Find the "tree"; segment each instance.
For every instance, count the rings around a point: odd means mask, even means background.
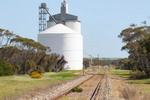
[[[150,26],[145,26],[137,27],[133,25],[131,27],[123,30],[118,37],[121,38],[122,38],[122,42],[126,44],[122,47],[122,50],[126,50],[129,54],[130,63],[136,65],[137,70],[143,71],[145,73],[149,76],[150,76],[150,64],[149,51],[148,53],[149,48],[150,44],[149,46],[150,41],[148,41],[150,37]]]
[[[65,60],[63,55],[55,54],[50,54],[50,50],[51,51],[49,47],[46,47],[41,44],[40,43],[35,41],[31,39],[21,37],[10,32],[8,30],[0,29],[0,37],[1,41],[0,46],[0,61],[7,62],[14,66],[15,75],[16,74],[29,74],[34,71],[36,71],[40,73],[52,71],[60,71],[64,69],[64,66],[67,62]]]

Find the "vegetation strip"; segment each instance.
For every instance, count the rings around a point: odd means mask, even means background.
[[[130,89],[128,86],[124,92],[124,90],[120,91],[123,92],[123,93],[127,91],[127,95],[130,91],[130,90],[136,91],[136,96],[150,98],[150,78],[139,78],[141,79],[137,78],[132,78],[131,76],[135,75],[131,73],[133,72],[130,70],[125,70],[113,69],[112,72],[112,74],[116,75],[116,77],[120,77],[120,80],[122,80],[130,85],[137,88],[131,89],[133,88]],[[140,99],[143,100],[150,100],[150,99]],[[130,93],[129,95],[131,95]]]
[[[63,82],[68,81],[75,78],[80,77],[74,73],[78,72],[80,71],[64,71],[66,72],[52,73],[47,73],[43,74],[42,78],[38,79],[34,79],[29,76],[30,75],[26,75],[18,76],[19,75],[13,76],[6,76],[0,77],[0,100],[3,100],[5,98],[9,100],[11,99],[12,100],[17,100],[15,99],[19,97],[21,98],[22,96],[34,94],[36,93],[34,92],[35,90],[37,94],[38,90],[39,92],[44,89],[46,88],[46,91],[48,91],[46,87],[50,88],[51,86],[55,86],[55,85],[60,83]],[[11,98],[14,97],[13,99]]]

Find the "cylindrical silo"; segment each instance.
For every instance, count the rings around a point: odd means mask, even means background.
[[[83,68],[83,39],[82,35],[78,32],[73,30],[70,28],[69,28],[62,24],[57,24],[53,26],[42,32],[38,34],[38,42],[39,42],[45,46],[46,46],[50,47],[52,51],[50,52],[53,53],[57,53],[61,55],[64,55],[65,59],[68,63],[65,65],[65,69],[72,70],[82,70]]]
[[[78,32],[79,33],[81,33],[81,22],[79,21],[74,20],[76,21],[73,20],[67,20],[69,21],[65,21],[65,26],[66,26]]]

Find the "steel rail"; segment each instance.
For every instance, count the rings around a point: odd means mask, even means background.
[[[65,95],[67,95],[72,92],[72,88],[70,89],[58,96],[52,99],[53,100],[58,100],[64,96]],[[78,87],[87,81],[93,78],[95,76],[99,74],[96,74],[92,76],[86,80],[77,85],[78,86],[72,87],[74,88]]]
[[[101,79],[96,88],[94,92],[93,93],[93,94],[90,100],[95,100],[97,93],[98,93],[102,83],[102,81],[105,75],[105,72],[102,77],[101,78]]]

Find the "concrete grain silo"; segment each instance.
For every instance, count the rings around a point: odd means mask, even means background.
[[[83,38],[81,34],[81,24],[79,20],[78,22],[78,17],[70,14],[68,14],[68,4],[64,1],[61,5],[61,13],[59,14],[53,15],[53,17],[58,23],[59,24],[55,24],[51,17],[47,22],[47,29],[43,31],[38,34],[38,42],[39,42],[45,46],[49,46],[51,49],[51,53],[57,53],[61,55],[64,55],[65,59],[68,63],[65,66],[66,69],[69,70],[82,70],[83,68]]]

